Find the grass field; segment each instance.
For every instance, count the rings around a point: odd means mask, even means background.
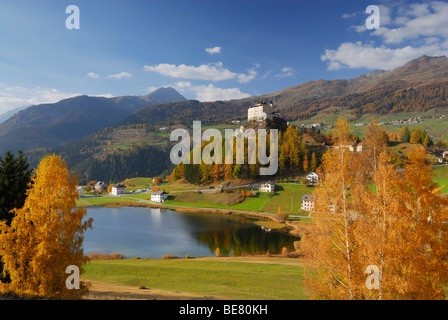
[[[128,202],[137,202],[137,200],[133,199],[128,199],[130,198],[125,199],[117,197],[85,197],[78,199],[76,202],[78,207],[94,206],[98,206],[116,203],[125,201]]]
[[[438,167],[435,169],[434,170],[434,176],[433,180],[440,186],[444,186],[443,190],[442,188],[442,193],[447,194],[448,194],[448,166],[444,166],[442,167]]]
[[[92,261],[86,265],[83,279],[100,281],[110,283],[138,287],[142,285],[149,288],[193,293],[222,298],[244,300],[248,299],[285,300],[300,300],[307,299],[303,283],[303,268],[299,259],[276,258],[260,258],[252,262],[250,258],[226,258],[185,259],[150,259],[98,260]]]
[[[165,202],[165,204],[184,206],[220,208],[224,208],[236,210],[277,213],[279,206],[284,213],[292,214],[296,214],[300,213],[301,199],[303,195],[312,192],[312,188],[302,185],[291,183],[277,183],[275,195],[271,195],[260,191],[256,197],[246,197],[244,201],[238,204],[230,205],[226,205],[223,198],[230,197],[224,193],[214,194],[208,194],[204,193],[200,194],[194,193],[172,194],[172,199]],[[235,191],[232,197],[236,196],[239,191]]]

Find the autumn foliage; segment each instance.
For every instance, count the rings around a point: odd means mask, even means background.
[[[448,199],[440,196],[440,188],[432,181],[431,170],[427,163],[425,147],[417,145],[411,151],[402,170],[391,164],[378,126],[372,125],[366,137],[366,152],[350,152],[342,146],[349,142],[349,127],[345,120],[339,120],[336,125],[335,146],[340,148],[330,149],[324,156],[320,172],[322,178],[321,184],[315,191],[316,201],[313,216],[312,232],[303,239],[302,250],[311,262],[306,281],[309,290],[313,298],[322,299],[412,299],[445,299],[445,290],[448,280]],[[379,272],[377,287],[373,288],[367,285],[369,266],[375,266]]]
[[[87,261],[82,249],[83,235],[87,228],[91,228],[92,220],[82,221],[86,213],[86,209],[76,209],[77,189],[77,179],[67,168],[65,161],[58,156],[50,155],[41,160],[32,178],[32,186],[28,191],[24,206],[19,209],[14,209],[14,217],[9,227],[4,221],[0,225],[0,252],[4,266],[4,272],[8,272],[10,283],[1,284],[0,292],[12,292],[19,295],[64,299],[76,299],[81,297],[87,292],[87,288],[82,282],[80,289],[74,289],[70,290],[66,288],[66,280],[69,275],[64,272],[69,265],[76,265],[82,274],[83,266]]]

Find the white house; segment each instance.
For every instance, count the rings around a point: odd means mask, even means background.
[[[273,119],[273,115],[272,108],[273,110],[273,105],[272,103],[268,104],[262,101],[261,101],[256,104],[248,109],[248,121],[258,121],[271,120]]]
[[[77,186],[76,188],[79,195],[79,197],[83,197],[84,195],[84,188],[81,186]]]
[[[158,192],[153,192],[151,195],[151,201],[162,203],[167,199],[168,195],[169,194],[164,191],[156,191]]]
[[[364,144],[360,143],[361,144],[341,145],[337,145],[332,148],[338,149],[342,149],[345,148],[352,152],[357,151],[355,152],[360,152],[364,150]]]
[[[126,192],[126,186],[121,184],[116,184],[111,187],[111,192],[109,192],[113,195],[125,194]]]
[[[311,184],[315,185],[319,180],[319,176],[314,172],[310,172],[306,177],[306,178],[309,182]]]
[[[308,194],[306,194],[302,196],[302,198],[301,209],[306,212],[310,212],[314,210],[316,198],[314,195]],[[329,206],[330,212],[334,213],[335,211],[335,205],[330,201],[330,202]]]
[[[265,192],[270,192],[275,190],[275,184],[272,182],[266,182],[262,184],[261,184],[259,188],[260,191]]]
[[[363,151],[364,147],[364,146],[361,142],[360,144],[354,145],[349,147],[349,150],[353,152],[355,152],[353,151],[359,152]]]
[[[442,158],[445,158],[443,159],[448,158],[448,151],[444,151],[442,154]]]
[[[302,198],[301,209],[304,211],[309,212],[313,210],[314,208],[315,197],[314,195],[306,194],[302,196]]]

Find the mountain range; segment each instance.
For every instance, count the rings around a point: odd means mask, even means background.
[[[112,126],[142,124],[162,126],[180,124],[191,125],[193,120],[200,120],[206,123],[228,123],[232,120],[245,120],[248,107],[258,100],[272,101],[276,107],[288,120],[293,121],[313,116],[332,106],[347,107],[356,116],[369,112],[373,113],[402,112],[405,104],[406,111],[424,111],[430,108],[448,106],[448,58],[423,56],[391,71],[376,70],[352,79],[324,80],[314,80],[276,92],[237,100],[207,102],[186,99],[173,88],[161,88],[145,96],[124,96],[111,98],[80,96],[62,100],[56,103],[31,106],[17,113],[0,125],[0,151],[21,149],[26,150],[41,148],[53,148],[77,141],[88,135]]]
[[[173,88],[160,88],[144,96],[123,96],[110,98],[100,97],[94,97],[83,95],[62,100],[56,103],[34,105],[18,112],[0,125],[0,150],[15,150],[19,149],[26,150],[30,149],[55,147],[76,141],[92,133],[117,124],[137,110],[145,106],[187,100]]]

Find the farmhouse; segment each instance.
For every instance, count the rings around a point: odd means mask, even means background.
[[[357,144],[353,143],[355,144],[343,145],[337,145],[333,147],[336,149],[341,149],[345,148],[352,152],[359,152],[363,151],[365,147],[363,143]]]
[[[270,192],[275,190],[275,185],[274,183],[269,181],[270,182],[266,182],[260,185],[259,190],[262,192]]]
[[[169,194],[164,191],[156,191],[158,192],[153,192],[151,195],[151,201],[162,203],[167,199],[168,195]]]
[[[314,205],[315,197],[314,195],[306,194],[302,196],[302,199],[301,208],[303,211],[310,212],[314,209]]]
[[[442,158],[444,159],[448,159],[448,151],[444,151],[442,154]]]
[[[359,152],[363,151],[364,148],[364,144],[360,143],[360,144],[350,146],[349,149],[349,150],[353,152],[354,151]]]
[[[306,177],[306,178],[310,184],[315,185],[319,180],[319,176],[314,172],[310,172]]]
[[[126,192],[126,186],[121,184],[116,184],[111,187],[111,192],[109,192],[113,195],[125,194]]]

